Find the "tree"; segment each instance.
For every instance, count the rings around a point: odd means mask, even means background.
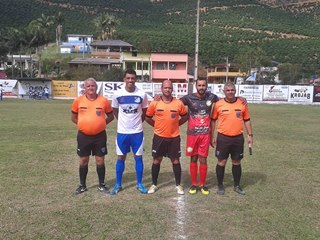
[[[279,77],[283,84],[288,85],[292,84],[296,84],[301,78],[301,76],[302,68],[300,64],[297,64],[285,63],[278,66],[279,73]]]
[[[93,20],[93,23],[97,32],[98,38],[98,39],[102,40],[106,40],[111,38],[114,34],[118,25],[120,25],[120,20],[115,17],[114,15],[106,14],[102,14]]]
[[[58,47],[61,42],[62,30],[62,24],[64,21],[64,17],[61,12],[58,12],[58,14],[54,16],[53,22],[54,20],[54,24],[56,27],[56,43]]]
[[[54,20],[52,16],[47,16],[43,14],[42,14],[40,18],[34,20],[29,23],[28,28],[29,31],[32,35],[33,36],[29,43],[29,47],[34,46],[38,47],[39,46],[48,43],[50,38],[49,31],[51,27],[54,23]]]

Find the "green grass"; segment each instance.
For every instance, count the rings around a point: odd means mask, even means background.
[[[226,193],[223,197],[215,194],[216,181],[215,174],[216,159],[210,149],[208,183],[212,194],[205,196],[200,194],[194,195],[177,196],[174,187],[174,180],[171,165],[167,159],[163,161],[159,178],[159,191],[152,195],[140,195],[135,188],[135,174],[132,156],[128,156],[123,182],[124,190],[116,196],[103,196],[97,189],[97,179],[94,160],[90,161],[88,180],[89,191],[79,196],[72,195],[78,184],[78,158],[76,154],[76,127],[70,120],[71,101],[57,100],[46,101],[16,100],[5,99],[0,105],[0,217],[0,239],[320,239],[319,221],[320,199],[319,124],[320,106],[284,105],[250,105],[253,126],[254,140],[253,156],[249,156],[246,149],[243,165],[242,184],[247,193],[243,198],[232,191],[231,166],[228,162],[225,179]],[[108,127],[107,185],[112,186],[115,181],[115,121]],[[152,128],[145,124],[145,136],[146,140],[144,157],[145,167],[144,182],[149,187],[151,183],[151,149]],[[186,188],[190,185],[188,160],[184,155],[181,160],[183,172],[183,184]],[[185,149],[185,125],[182,129],[182,149]]]

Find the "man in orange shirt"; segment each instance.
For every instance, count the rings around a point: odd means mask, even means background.
[[[111,105],[107,99],[97,94],[97,84],[94,78],[90,78],[84,81],[85,94],[75,99],[72,105],[72,112],[71,119],[73,123],[77,124],[78,129],[77,140],[77,153],[80,158],[79,163],[79,171],[80,185],[76,190],[76,194],[80,194],[87,191],[86,183],[86,179],[88,171],[89,156],[94,154],[96,161],[96,168],[99,180],[98,190],[106,194],[109,192],[105,185],[105,166],[104,157],[107,153],[106,141],[107,141],[105,128],[114,118]]]
[[[158,177],[160,170],[160,165],[163,157],[167,157],[171,160],[176,183],[176,190],[179,195],[183,195],[184,191],[181,185],[181,171],[180,158],[181,154],[180,139],[180,133],[179,126],[186,122],[188,118],[186,109],[183,103],[179,100],[173,97],[172,96],[173,86],[171,81],[165,80],[162,84],[161,89],[163,94],[160,101],[152,101],[147,109],[145,121],[154,127],[154,133],[152,149],[153,163],[151,171],[152,173],[152,185],[147,192],[150,194],[158,190],[157,183]]]
[[[234,180],[234,191],[242,195],[246,195],[240,186],[240,181],[242,169],[240,164],[243,157],[244,144],[243,129],[243,125],[245,126],[248,136],[248,143],[250,147],[253,142],[252,125],[251,127],[250,116],[248,106],[243,104],[239,98],[235,97],[236,92],[235,85],[231,82],[229,82],[224,85],[225,98],[220,100],[215,104],[212,116],[211,125],[211,145],[216,148],[215,154],[218,160],[216,167],[216,172],[218,184],[217,194],[223,195],[225,191],[223,184],[225,166],[229,155],[231,155],[232,163],[232,172]],[[218,120],[217,131],[217,142],[215,141],[214,134],[217,119]]]

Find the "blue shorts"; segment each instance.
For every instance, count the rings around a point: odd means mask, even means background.
[[[139,132],[141,133],[129,134],[127,134],[117,133],[116,144],[116,149],[117,155],[125,155],[130,152],[130,148],[131,148],[134,155],[141,156],[143,153],[144,140],[144,136],[143,132]]]

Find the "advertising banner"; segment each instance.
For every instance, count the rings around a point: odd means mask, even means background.
[[[320,86],[314,86],[313,103],[314,102],[320,102]]]
[[[31,81],[18,81],[18,94],[23,97],[26,95],[31,99],[41,99],[45,97],[45,90],[47,90],[50,96],[52,92],[51,83],[51,81],[35,81],[29,80]]]
[[[52,83],[52,97],[57,98],[76,98],[77,96],[77,83],[76,81],[62,80],[56,81],[58,80],[53,80]]]
[[[16,87],[17,81],[17,80],[4,79],[0,79],[0,84],[4,90],[3,91],[3,96],[15,96],[16,98],[17,94],[17,91],[14,90],[15,85]]]
[[[313,100],[313,93],[314,87],[312,86],[289,86],[289,95],[288,102],[308,103],[311,103]]]
[[[223,98],[225,97],[224,93],[223,89],[224,91],[224,84],[210,84],[209,86],[213,85],[211,86],[213,86],[213,90],[211,92],[218,96],[219,98]],[[236,91],[237,89],[237,84],[236,86]],[[209,90],[209,87],[208,88]]]
[[[103,82],[102,91],[103,96],[109,100],[112,100],[112,96],[113,96],[115,91],[119,90],[125,87],[124,82]]]
[[[289,87],[288,85],[264,85],[263,88],[263,101],[282,101],[286,102],[288,101],[288,97]]]
[[[147,94],[148,100],[148,101],[152,101],[153,99],[153,84],[151,83],[136,82],[136,86]]]
[[[240,96],[246,98],[248,102],[262,102],[263,86],[264,85],[239,85],[238,87],[237,96]]]
[[[84,85],[84,81],[78,81],[77,88],[77,96],[81,96],[84,95],[85,90]],[[102,88],[103,82],[97,82],[98,87],[97,90],[97,94],[100,94]]]

